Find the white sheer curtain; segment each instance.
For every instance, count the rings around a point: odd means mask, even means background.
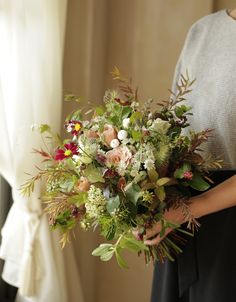
[[[12,187],[14,203],[8,215],[7,220],[2,230],[2,244],[0,250],[0,257],[5,260],[3,275],[4,280],[13,285],[19,287],[18,301],[61,302],[83,301],[79,277],[72,250],[69,246],[62,252],[55,234],[53,236],[49,230],[47,220],[41,209],[39,198],[40,192],[39,185],[29,199],[21,196],[18,189],[26,179],[25,171],[34,173],[33,168],[36,161],[35,155],[31,152],[33,147],[39,148],[41,144],[40,136],[31,132],[31,125],[37,123],[49,123],[59,132],[61,113],[62,74],[63,43],[66,11],[66,0],[0,0],[0,131],[0,172]]]

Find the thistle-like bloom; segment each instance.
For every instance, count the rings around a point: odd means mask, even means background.
[[[68,133],[69,132],[73,134],[71,135],[75,135],[76,136],[81,132],[82,128],[82,123],[80,121],[74,120],[70,120],[65,123],[65,127]]]
[[[77,155],[79,154],[78,150],[78,146],[75,143],[71,142],[72,143],[65,144],[63,149],[57,149],[56,152],[54,159],[58,161],[63,160],[67,158],[74,156],[72,155]]]

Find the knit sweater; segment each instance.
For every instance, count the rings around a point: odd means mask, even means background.
[[[191,79],[196,77],[196,81],[193,86],[193,90],[188,96],[187,102],[192,108],[193,115],[190,119],[191,128],[198,131],[208,128],[213,128],[214,130],[211,137],[208,142],[204,144],[203,148],[207,154],[220,157],[224,160],[224,168],[231,169],[236,169],[236,22],[233,18],[229,16],[226,10],[222,10],[204,17],[195,23],[190,29],[187,35],[185,43],[176,67],[173,84],[175,84],[179,79],[181,73],[185,75],[187,69]]]

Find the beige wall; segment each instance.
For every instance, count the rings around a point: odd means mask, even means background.
[[[64,67],[64,89],[76,93],[94,102],[100,102],[105,88],[113,85],[109,73],[115,64],[128,75],[132,75],[134,83],[139,86],[144,100],[148,97],[152,96],[159,100],[168,97],[167,90],[171,84],[174,67],[184,41],[185,36],[191,24],[201,17],[214,11],[226,7],[230,8],[236,6],[235,1],[187,0],[68,0],[68,14],[66,36]],[[152,265],[145,267],[143,259],[133,255],[126,255],[130,266],[129,270],[121,270],[114,261],[107,263],[102,263],[90,255],[91,251],[95,248],[98,242],[98,234],[80,233],[78,240],[74,243],[78,261],[78,265],[82,280],[86,302],[127,302],[131,301],[142,302],[148,302],[150,293],[152,276]],[[64,114],[72,109],[72,105],[68,103],[64,110]]]

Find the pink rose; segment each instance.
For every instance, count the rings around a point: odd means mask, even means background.
[[[127,167],[130,162],[132,157],[132,154],[128,148],[129,147],[124,146],[120,146],[116,148],[107,152],[106,154],[107,162],[108,164],[117,166],[121,161],[126,164]]]
[[[102,133],[104,141],[107,146],[110,146],[110,144],[112,140],[117,138],[117,133],[115,129],[110,125],[105,125],[103,133]]]

